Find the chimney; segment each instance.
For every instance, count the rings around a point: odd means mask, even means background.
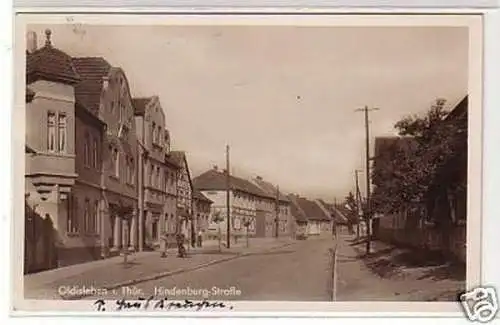
[[[218,171],[218,166],[217,165],[213,165],[213,169],[214,171]]]
[[[256,176],[256,179],[260,181],[261,181],[264,179],[260,176]]]
[[[32,31],[28,31],[26,37],[27,44],[27,48],[26,48],[28,53],[32,53],[37,50],[37,36],[36,32]]]

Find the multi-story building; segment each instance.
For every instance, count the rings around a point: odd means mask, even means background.
[[[196,230],[197,232],[201,231],[205,234],[209,226],[211,216],[210,214],[212,201],[205,196],[205,195],[195,188],[193,192],[193,213],[195,217],[197,229]]]
[[[272,198],[254,184],[247,180],[230,175],[229,179],[230,199],[229,213],[230,217],[231,233],[235,238],[244,236],[248,233],[249,236],[257,236],[257,228],[261,214],[257,215],[258,211],[266,209],[270,211]],[[203,173],[193,180],[195,188],[201,191],[206,197],[212,201],[211,212],[213,216],[220,216],[222,220],[218,225],[211,223],[208,228],[214,230],[219,228],[223,229],[227,229],[227,220],[228,212],[226,200],[227,186],[227,175],[225,171],[220,171],[216,166],[214,168]],[[268,202],[268,206],[264,207],[265,202]],[[222,235],[225,236],[225,231]]]
[[[266,181],[262,177],[258,176],[251,180],[269,196],[269,197],[263,201],[266,218],[265,236],[267,237],[279,235],[289,236],[291,233],[291,223],[293,218],[291,214],[290,201],[287,196],[280,192],[279,188],[271,183]]]
[[[101,218],[102,191],[101,180],[104,133],[107,127],[103,121],[99,119],[98,112],[81,97],[81,86],[85,81],[85,76],[78,72],[71,57],[51,44],[51,32],[47,29],[45,45],[37,50],[36,34],[31,33],[29,38],[32,42],[28,48],[26,76],[27,88],[26,121],[26,144],[30,149],[25,172],[28,197],[28,205],[32,207],[34,214],[43,216],[53,224],[53,232],[44,229],[41,236],[46,239],[35,244],[34,250],[45,251],[44,255],[51,257],[50,267],[54,267],[91,259],[99,258],[105,239],[104,233],[105,220]],[[35,252],[31,256],[37,259],[36,264],[43,268],[44,260]]]
[[[142,243],[149,247],[158,247],[161,243],[162,234],[168,233],[172,229],[171,225],[175,217],[176,205],[177,171],[179,167],[170,157],[170,135],[165,126],[165,114],[157,96],[142,98],[134,98],[133,102],[135,109],[137,135],[139,143],[140,158],[138,167],[139,189],[139,216],[141,221]]]
[[[193,241],[196,237],[196,221],[193,215],[193,184],[185,152],[181,151],[171,151],[169,157],[179,167],[177,174],[177,188],[176,195],[177,199],[176,204],[176,232],[178,231],[183,232],[187,239]]]
[[[137,249],[138,239],[136,166],[137,160],[137,147],[136,128],[134,118],[134,110],[128,81],[124,72],[121,68],[114,67],[102,57],[82,57],[72,59],[73,64],[82,81],[77,84],[75,90],[77,101],[82,103],[89,111],[98,116],[107,126],[104,138],[102,158],[102,180],[101,184],[102,194],[100,213],[103,220],[102,228],[103,234],[103,250],[105,254]],[[88,141],[84,139],[84,144]]]

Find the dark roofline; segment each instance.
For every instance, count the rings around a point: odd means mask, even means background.
[[[87,109],[80,103],[76,101],[75,106],[75,115],[79,117],[83,118],[92,123],[99,128],[102,132],[106,131],[107,127],[107,124],[92,113]]]

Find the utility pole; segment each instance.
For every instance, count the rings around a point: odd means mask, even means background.
[[[359,218],[360,214],[360,208],[361,196],[359,186],[359,174],[360,170],[355,170],[355,176],[356,196],[356,216],[357,224],[356,222],[357,230],[356,228],[357,234],[357,238],[359,238],[360,232]]]
[[[275,237],[278,238],[279,234],[279,192],[279,186],[277,186],[276,196],[275,205]]]
[[[361,111],[364,112],[365,124],[365,139],[366,145],[365,143],[366,177],[366,200],[365,217],[367,225],[367,230],[366,253],[368,254],[370,253],[371,243],[371,213],[370,190],[370,157],[369,150],[370,146],[369,137],[369,112],[371,111],[380,110],[377,108],[368,108],[368,106],[364,106],[366,107],[360,109],[356,109],[357,112]]]
[[[229,145],[226,145],[226,200],[227,222],[227,247],[229,250],[230,246],[231,224],[230,207],[230,166],[229,149]]]

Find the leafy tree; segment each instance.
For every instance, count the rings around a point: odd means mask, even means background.
[[[216,210],[213,214],[212,221],[217,224],[218,234],[218,243],[219,251],[221,251],[221,232],[220,223],[225,219],[221,216],[221,212],[220,210]]]
[[[467,126],[466,119],[450,122],[444,119],[450,113],[444,109],[445,100],[439,98],[424,116],[415,115],[406,117],[396,123],[395,128],[401,137],[393,145],[391,150],[387,150],[375,159],[372,180],[375,185],[372,197],[372,208],[376,211],[393,213],[408,207],[417,207],[428,203],[432,198],[432,189],[436,184],[437,177],[451,157],[464,150],[467,140]]]

